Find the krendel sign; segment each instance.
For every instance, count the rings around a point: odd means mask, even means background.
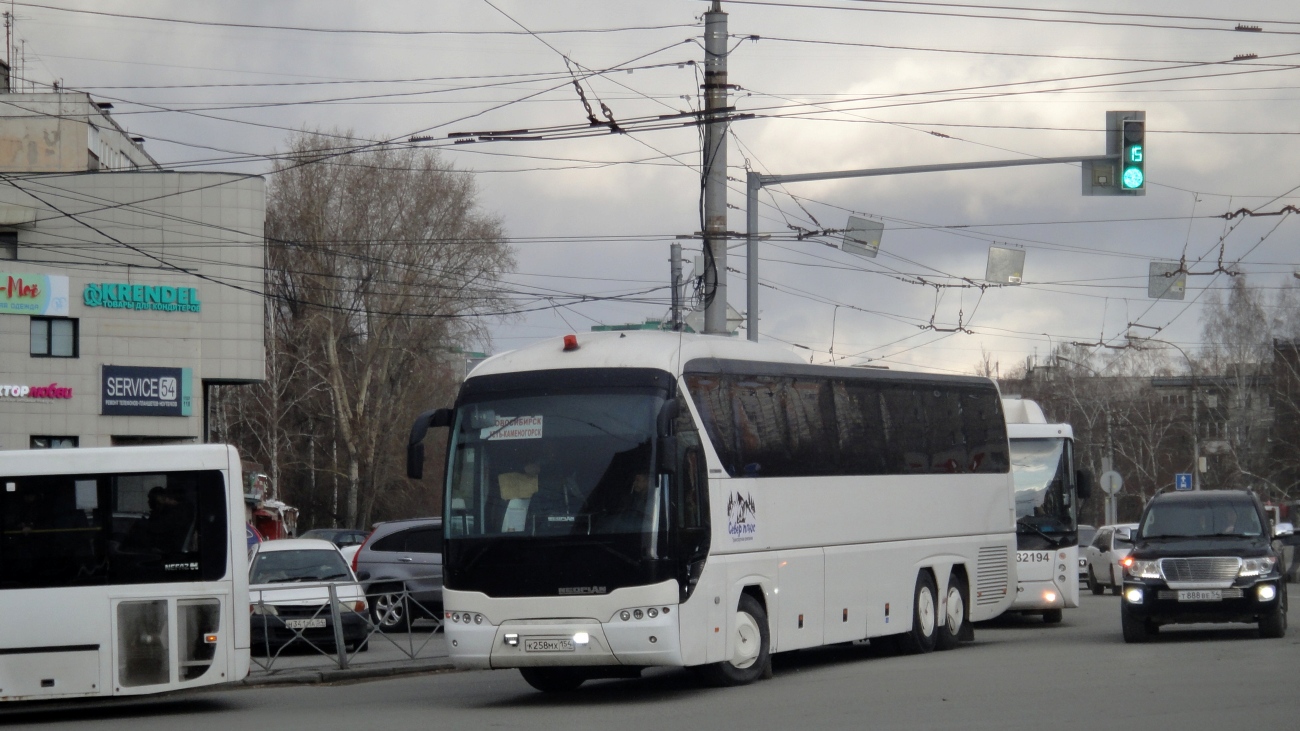
[[[112,283],[92,283],[86,285],[83,291],[83,303],[89,307],[101,307],[112,309],[146,310],[170,312],[200,312],[201,308],[198,291],[194,288],[159,285]]]

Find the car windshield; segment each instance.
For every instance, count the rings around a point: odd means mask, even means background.
[[[1249,503],[1167,503],[1153,505],[1143,520],[1141,533],[1144,538],[1233,536],[1256,537],[1264,533],[1257,513]]]
[[[1071,502],[1067,483],[1069,456],[1065,440],[1059,438],[1011,439],[1012,470],[1016,491],[1016,512],[1019,528],[1023,532],[1059,533],[1075,530],[1074,507]]]
[[[345,579],[352,580],[350,570],[340,554],[335,550],[311,549],[300,550],[262,551],[257,554],[250,570],[250,585],[279,583],[325,581]]]
[[[663,397],[641,390],[632,393],[622,389],[611,391],[531,395],[480,402],[458,410],[458,419],[453,434],[451,469],[448,477],[449,537],[468,536],[524,537],[538,535],[591,535],[656,531],[662,490],[652,479],[651,464],[655,417]]]

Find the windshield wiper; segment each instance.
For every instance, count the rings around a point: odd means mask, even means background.
[[[276,579],[265,583],[297,583],[305,581],[313,581],[318,580],[314,577],[288,577],[290,578]]]
[[[1033,533],[1038,535],[1046,540],[1054,546],[1059,546],[1066,536],[1063,535],[1058,538],[1046,533],[1036,526],[1029,522],[1028,523],[1026,518],[1017,519],[1017,528],[1022,527]]]
[[[318,580],[326,581],[343,578],[350,578],[349,574],[334,574],[327,576],[323,577]]]

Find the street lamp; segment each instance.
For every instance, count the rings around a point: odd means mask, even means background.
[[[1197,397],[1197,386],[1196,369],[1191,358],[1183,348],[1172,342],[1154,338],[1136,336],[1130,332],[1125,336],[1131,343],[1150,342],[1160,343],[1172,347],[1182,354],[1188,365],[1191,383],[1192,434],[1193,438],[1193,466],[1192,470],[1193,482],[1193,490],[1200,491],[1200,470],[1199,437]]]

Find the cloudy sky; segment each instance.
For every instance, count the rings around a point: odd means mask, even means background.
[[[1083,197],[1078,166],[1054,165],[791,184],[764,191],[761,211],[760,338],[788,344],[810,360],[969,372],[985,351],[1005,369],[1066,341],[1120,343],[1130,328],[1195,348],[1206,298],[1231,284],[1221,269],[1239,271],[1272,293],[1292,282],[1300,260],[1294,216],[1222,218],[1229,211],[1275,212],[1300,202],[1300,8],[1282,0],[1244,2],[1039,0],[993,4],[883,0],[757,0],[723,3],[731,32],[730,77],[736,109],[755,116],[730,127],[731,231],[744,231],[744,169],[777,174],[1104,153],[1106,110],[1146,111],[1148,192],[1143,197]],[[114,103],[116,118],[165,166],[263,172],[296,129],[349,130],[370,141],[426,136],[450,164],[476,173],[483,208],[500,216],[517,252],[516,305],[535,312],[492,324],[491,350],[500,351],[561,334],[666,315],[670,243],[699,229],[699,132],[687,126],[561,139],[451,144],[450,133],[582,127],[588,118],[573,79],[599,117],[602,102],[616,120],[636,120],[698,108],[703,56],[702,0],[378,0],[226,0],[214,4],[136,0],[48,0],[12,3],[22,76],[42,89],[52,81]],[[885,224],[880,256],[869,261],[838,250],[838,235],[797,236],[845,226],[848,215],[875,217]],[[1191,273],[1184,302],[1147,299],[1148,264],[1185,258]],[[1013,287],[981,287],[990,245],[1024,249],[1024,284]],[[729,303],[744,310],[744,247],[732,249]]]

